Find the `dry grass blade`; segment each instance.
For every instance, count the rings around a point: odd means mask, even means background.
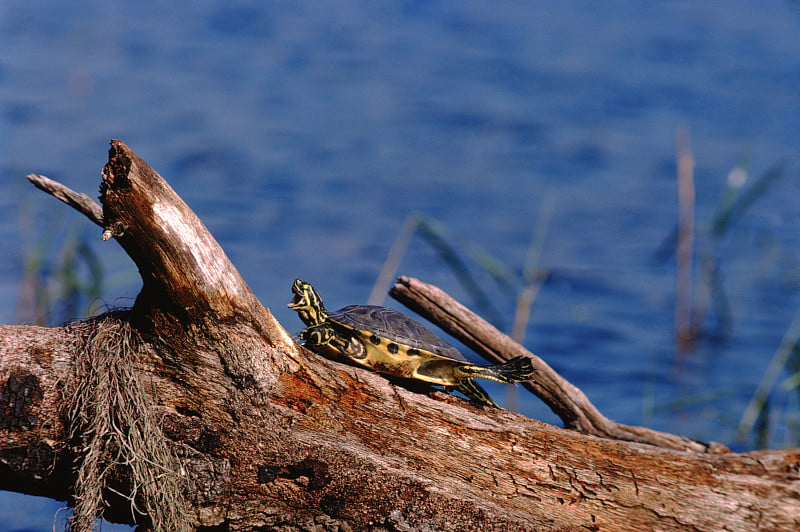
[[[398,233],[392,246],[382,267],[366,304],[374,305],[378,305],[382,304],[397,272],[399,264],[407,249],[411,239],[418,227],[420,222],[420,215],[417,213],[411,213],[406,218],[401,228]]]
[[[412,213],[406,219],[398,234],[384,263],[368,300],[368,304],[381,304],[396,274],[398,266],[407,249],[413,234],[417,231],[421,237],[430,244],[442,260],[451,270],[461,284],[470,295],[478,308],[495,324],[502,324],[502,316],[496,309],[491,299],[479,284],[464,261],[460,257],[443,224],[435,220],[418,213]],[[487,269],[491,275],[492,270]]]
[[[554,210],[554,202],[550,200],[544,200],[539,215],[531,240],[523,269],[524,287],[518,296],[511,336],[516,342],[523,343],[525,332],[529,319],[531,307],[540,289],[549,275],[549,272],[543,271],[539,268],[540,260],[546,237]]]
[[[679,128],[676,136],[677,154],[677,169],[679,212],[676,255],[676,291],[675,314],[675,334],[679,347],[683,351],[690,349],[695,340],[695,333],[691,316],[692,284],[692,260],[694,249],[694,209],[695,201],[694,178],[694,161],[689,141],[689,131],[685,128]]]

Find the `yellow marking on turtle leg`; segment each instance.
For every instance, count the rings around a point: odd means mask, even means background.
[[[481,405],[499,408],[498,406],[480,386],[471,378],[466,378],[461,380],[456,388],[457,390],[466,396],[472,401]]]
[[[480,377],[504,383],[513,383],[528,380],[534,375],[534,370],[530,360],[526,357],[520,356],[512,359],[505,363],[491,366],[466,365],[458,369],[459,373],[464,376],[473,377]]]
[[[515,382],[492,370],[491,368],[471,365],[464,365],[456,369],[457,374],[462,377],[467,378],[478,377],[507,384]]]

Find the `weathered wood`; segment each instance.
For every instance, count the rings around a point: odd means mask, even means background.
[[[104,176],[103,227],[117,238],[141,270],[145,287],[131,310],[68,327],[0,326],[0,488],[69,498],[79,470],[86,475],[87,451],[98,443],[87,427],[98,427],[104,415],[116,431],[147,429],[153,440],[163,441],[169,458],[161,461],[155,450],[124,447],[131,441],[110,430],[107,434],[118,465],[111,467],[105,484],[123,493],[135,485],[137,506],[157,515],[160,501],[146,490],[135,468],[156,456],[165,486],[179,479],[186,521],[154,520],[183,526],[223,526],[229,529],[354,530],[562,530],[566,529],[715,530],[792,529],[800,525],[800,450],[747,453],[697,453],[600,438],[557,428],[503,410],[478,408],[441,392],[426,394],[366,370],[330,361],[300,348],[255,298],[206,229],[161,178],[119,141],[114,141]],[[131,522],[131,503],[105,489],[107,518]],[[104,356],[115,345],[103,336],[122,339],[119,356]],[[132,416],[116,411],[117,401],[138,414]],[[105,397],[113,399],[107,407],[90,402]],[[105,386],[86,387],[85,382],[105,382]],[[153,422],[141,424],[139,415]]]

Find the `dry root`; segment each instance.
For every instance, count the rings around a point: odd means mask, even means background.
[[[64,388],[69,400],[66,414],[70,429],[70,438],[79,461],[77,480],[74,489],[74,509],[70,521],[72,531],[92,531],[96,518],[103,516],[104,494],[109,489],[130,501],[132,516],[136,522],[144,521],[155,530],[187,530],[191,528],[184,503],[180,465],[155,419],[150,398],[145,394],[134,367],[137,350],[137,335],[128,323],[112,313],[102,318],[81,323],[72,327],[75,334],[76,356],[71,375]]]

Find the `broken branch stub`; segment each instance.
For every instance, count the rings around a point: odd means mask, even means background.
[[[187,334],[205,336],[212,342],[227,338],[231,328],[219,326],[229,324],[243,342],[252,336],[254,344],[250,349],[222,351],[219,356],[225,369],[238,380],[254,380],[267,387],[276,381],[279,368],[286,368],[287,358],[279,349],[258,348],[258,342],[278,337],[289,338],[269,311],[263,307],[220,246],[199,218],[158,173],[120,140],[112,140],[107,163],[103,169],[100,200],[103,206],[103,227],[120,243],[139,269],[143,285],[132,310],[141,327],[170,342],[173,337],[185,342]]]
[[[197,320],[207,313],[213,313],[215,317],[224,320],[237,315],[251,315],[258,304],[250,289],[203,223],[157,172],[143,161],[121,141],[111,141],[108,162],[103,169],[100,200],[103,206],[103,223],[105,231],[117,239],[138,267],[144,284],[136,306],[150,307],[168,301],[172,304],[171,311],[190,320]]]

